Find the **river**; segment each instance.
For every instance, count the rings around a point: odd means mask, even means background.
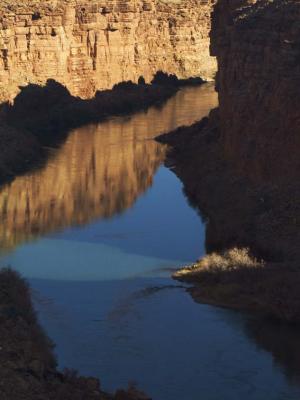
[[[155,400],[280,400],[295,400],[300,398],[298,331],[283,326],[279,327],[239,313],[206,305],[196,304],[182,286],[170,278],[171,271],[180,266],[193,261],[205,253],[205,225],[195,210],[190,207],[182,191],[182,184],[172,172],[163,166],[166,148],[152,140],[155,136],[184,124],[188,125],[206,115],[218,103],[212,84],[199,87],[184,88],[162,106],[152,108],[129,117],[115,117],[101,124],[89,125],[73,131],[60,149],[53,149],[45,167],[19,178],[2,188],[0,194],[1,226],[1,265],[10,265],[22,273],[31,283],[34,302],[42,325],[55,344],[59,368],[74,368],[81,374],[100,377],[103,389],[112,391],[133,381]]]

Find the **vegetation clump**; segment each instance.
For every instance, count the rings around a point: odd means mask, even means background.
[[[224,271],[231,271],[238,270],[244,268],[256,268],[261,267],[264,263],[251,256],[248,248],[239,248],[235,247],[226,251],[222,254],[214,252],[205,256],[201,259],[191,266],[182,269],[177,272],[174,276],[179,276],[183,275],[188,274],[198,273],[199,271],[204,272],[216,273]]]
[[[300,271],[297,264],[289,263],[285,264],[260,261],[252,256],[247,248],[233,248],[220,253],[211,253],[192,265],[181,269],[174,274],[175,279],[193,284],[193,287],[187,289],[196,301],[208,303],[243,310],[253,311],[274,319],[291,323],[300,323]]]

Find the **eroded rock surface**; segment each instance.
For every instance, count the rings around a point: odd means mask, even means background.
[[[186,194],[206,219],[206,246],[208,252],[221,253],[236,246],[250,248],[251,252],[265,261],[261,269],[228,268],[222,262],[222,271],[216,274],[215,263],[209,272],[202,269],[203,260],[196,264],[196,274],[194,269],[188,271],[189,278],[197,285],[191,291],[194,298],[218,304],[254,310],[285,321],[300,323],[299,271],[300,249],[300,179],[300,134],[299,130],[300,110],[298,106],[300,98],[300,23],[300,2],[289,0],[220,0],[216,3],[212,20],[211,49],[218,61],[217,86],[219,98],[219,108],[211,112],[210,117],[187,128],[181,128],[169,135],[162,136],[160,140],[171,145],[167,162],[184,182]]]
[[[209,55],[210,14],[214,0],[80,0],[28,0],[16,2],[12,0],[1,0],[0,7],[0,100],[14,99],[20,85],[31,83],[44,84],[47,79],[54,79],[66,86],[74,94],[85,98],[93,96],[96,90],[106,89],[121,81],[131,80],[136,82],[141,75],[148,83],[158,70],[174,74],[180,78],[199,77],[210,81],[215,74],[216,66],[215,59]]]
[[[299,155],[300,143],[300,108],[298,107],[300,99],[300,70],[299,66],[300,54],[300,2],[292,0],[219,0],[214,10],[212,22],[212,53],[217,56],[219,68],[218,79],[220,126],[226,155],[235,161],[235,165],[255,179],[276,181],[297,178],[300,173],[300,159]]]
[[[177,173],[182,177],[189,195],[209,219],[207,227],[207,242],[210,250],[223,249],[237,244],[250,247],[267,258],[296,261],[300,259],[299,222],[300,133],[299,129],[300,111],[298,106],[300,98],[300,70],[299,66],[300,52],[300,3],[292,0],[219,0],[215,6],[212,20],[211,49],[218,62],[217,85],[220,108],[211,114],[208,125],[197,124],[165,139],[173,145],[172,156],[175,160]]]

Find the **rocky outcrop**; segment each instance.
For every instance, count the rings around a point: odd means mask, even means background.
[[[219,0],[215,7],[212,20],[211,49],[212,53],[217,56],[218,65],[217,84],[219,99],[219,134],[224,158],[245,183],[257,199],[252,206],[246,193],[240,195],[240,201],[244,202],[242,216],[247,222],[236,237],[245,236],[245,231],[253,226],[251,242],[269,256],[274,255],[276,259],[300,261],[299,237],[300,211],[299,199],[300,183],[300,110],[298,106],[300,99],[300,71],[299,67],[300,53],[300,3],[292,0]],[[246,236],[248,241],[251,235],[250,231]]]
[[[218,60],[217,87],[219,99],[219,108],[211,112],[209,118],[160,138],[162,142],[171,144],[167,161],[184,183],[186,194],[206,219],[206,245],[208,253],[216,252],[219,258],[235,246],[250,248],[252,254],[264,259],[263,268],[229,268],[222,260],[218,271],[214,264],[210,271],[203,270],[203,260],[196,263],[196,269],[189,270],[185,280],[191,280],[197,284],[191,291],[194,298],[218,304],[255,310],[289,322],[300,322],[299,270],[300,250],[300,159],[299,155],[300,145],[300,110],[298,106],[300,98],[300,24],[300,2],[291,0],[219,0],[215,6],[212,19],[211,50]]]
[[[298,106],[300,98],[300,72],[299,68],[300,50],[300,3],[292,0],[219,0],[214,10],[212,22],[211,48],[218,61],[218,74],[217,85],[219,96],[220,127],[226,156],[232,160],[238,168],[256,180],[272,181],[297,179],[300,173],[300,159],[299,155],[300,143],[300,110]]]
[[[148,83],[158,70],[177,75],[179,78],[200,77],[206,80],[212,80],[216,69],[215,59],[209,56],[210,11],[215,0],[92,0],[27,0],[20,2],[9,0],[1,0],[0,13],[0,99],[5,100],[14,98],[19,86],[31,83],[44,84],[47,79],[54,79],[66,86],[72,94],[86,98],[93,96],[96,90],[106,89],[121,81],[132,80],[136,83],[141,75]]]
[[[214,9],[212,21],[211,50],[218,60],[217,87],[220,107],[210,115],[210,120],[179,132],[164,140],[174,145],[171,157],[177,166],[176,170],[185,183],[187,192],[208,218],[207,231],[208,250],[224,249],[236,245],[249,246],[259,254],[267,258],[296,261],[300,259],[299,235],[300,208],[298,200],[300,191],[299,183],[300,171],[300,136],[299,127],[300,73],[298,61],[300,57],[300,3],[289,0],[219,0]]]
[[[95,378],[79,376],[75,370],[66,370],[60,373],[56,368],[57,364],[53,354],[53,345],[42,329],[37,319],[32,303],[30,289],[27,283],[15,272],[9,269],[0,269],[0,338],[1,342],[0,355],[0,387],[1,399],[6,400],[86,400],[151,400],[132,386],[127,390],[119,390],[113,395],[102,392],[99,380]]]

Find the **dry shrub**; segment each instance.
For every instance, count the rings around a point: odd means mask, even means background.
[[[300,271],[298,263],[266,263],[251,256],[247,248],[233,248],[221,254],[213,253],[206,256],[193,265],[184,268],[174,273],[174,279],[191,283],[195,286],[188,289],[196,301],[212,303],[218,305],[258,312],[272,318],[291,323],[300,323]]]
[[[216,273],[224,271],[232,271],[237,270],[243,268],[258,268],[264,265],[263,261],[258,261],[255,257],[251,256],[248,248],[236,248],[236,247],[226,251],[222,254],[216,253],[212,253],[205,256],[194,264],[190,266],[184,268],[175,273],[175,277],[179,277],[191,274],[194,275],[198,273],[205,272]]]

